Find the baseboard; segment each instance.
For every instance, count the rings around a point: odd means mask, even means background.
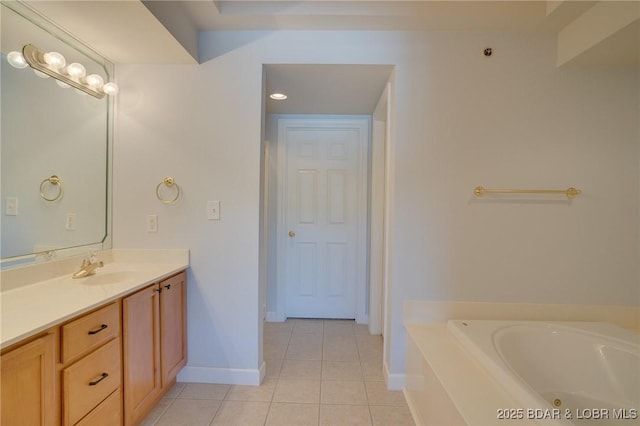
[[[266,321],[269,322],[282,322],[285,320],[281,318],[278,312],[268,312],[270,311],[266,312]]]
[[[256,369],[243,369],[221,368],[185,366],[178,375],[177,382],[202,383],[229,384],[236,385],[260,385],[261,381],[264,376],[266,367],[264,361],[260,368]]]
[[[388,365],[385,363],[383,366],[383,371],[385,380],[387,384],[387,390],[404,390],[406,383],[406,374],[390,374],[388,369]]]

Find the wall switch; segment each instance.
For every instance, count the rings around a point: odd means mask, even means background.
[[[207,204],[207,219],[210,220],[220,220],[220,201],[208,201]]]
[[[148,215],[147,218],[147,232],[157,232],[158,228],[158,222],[157,215]]]
[[[17,216],[18,214],[18,201],[17,197],[7,197],[6,200],[5,215],[10,216]]]
[[[66,214],[65,223],[65,229],[68,230],[75,230],[76,228],[76,214],[74,213],[68,213]]]

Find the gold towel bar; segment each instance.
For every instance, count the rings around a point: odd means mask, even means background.
[[[481,186],[477,186],[474,190],[474,194],[476,197],[480,197],[486,194],[492,193],[501,194],[560,194],[564,195],[569,199],[571,199],[582,193],[582,191],[573,187],[570,187],[564,190],[538,189],[487,189]]]

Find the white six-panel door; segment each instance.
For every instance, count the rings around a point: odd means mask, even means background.
[[[364,299],[366,264],[366,176],[369,121],[365,119],[318,119],[284,119],[279,121],[279,150],[284,149],[279,158],[284,160],[280,199],[280,255],[284,257],[279,263],[283,269],[280,277],[284,280],[286,317],[323,318],[357,318],[359,301]]]

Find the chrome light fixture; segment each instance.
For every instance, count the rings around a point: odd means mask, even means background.
[[[86,69],[82,64],[74,63],[67,65],[64,56],[57,52],[44,52],[31,44],[27,44],[23,48],[22,54],[16,51],[10,52],[7,56],[9,63],[16,68],[25,68],[28,64],[38,76],[47,77],[52,77],[57,80],[58,85],[62,87],[73,87],[80,91],[100,99],[104,97],[105,94],[113,96],[117,94],[119,90],[118,86],[112,82],[105,83],[102,77],[96,74],[86,75]]]

